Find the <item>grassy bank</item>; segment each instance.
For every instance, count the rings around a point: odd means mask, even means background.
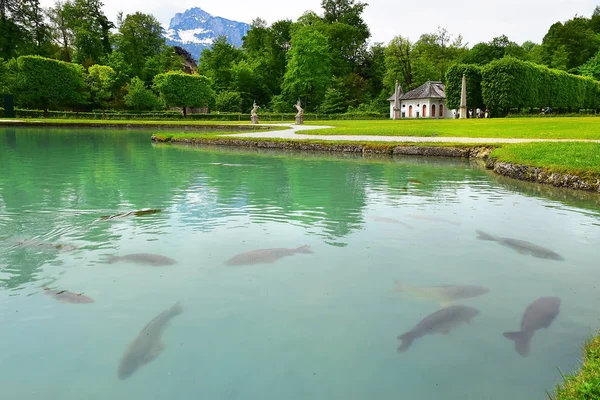
[[[554,139],[600,139],[600,118],[589,117],[560,118],[487,119],[447,120],[421,119],[417,120],[383,121],[328,121],[327,125],[335,126],[333,129],[308,131],[301,133],[325,135],[377,135],[388,136],[459,137],[488,138],[531,138]]]
[[[596,400],[600,399],[600,330],[595,336],[585,342],[583,349],[583,364],[580,371],[572,375],[565,376],[565,381],[557,388],[555,400]]]
[[[600,143],[582,143],[569,142],[565,143],[528,143],[505,145],[497,148],[492,152],[491,156],[501,161],[510,163],[543,168],[549,171],[554,172],[576,175],[582,177],[600,177]]]

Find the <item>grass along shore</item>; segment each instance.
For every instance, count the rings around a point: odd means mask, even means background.
[[[554,172],[575,175],[582,177],[596,178],[600,178],[600,143],[563,142],[559,143],[525,143],[505,145],[498,146],[492,153],[491,156],[499,161],[515,164],[542,168],[550,172]]]
[[[564,376],[564,382],[557,387],[555,400],[596,400],[600,399],[600,330],[595,336],[586,341],[583,347],[583,364],[581,368],[577,373]],[[552,399],[550,395],[547,396]]]
[[[406,119],[397,121],[387,120],[366,121],[362,120],[350,121],[328,121],[322,124],[333,126],[335,128],[324,130],[313,130],[303,131],[302,134],[329,135],[361,135],[443,137],[501,138],[575,139],[600,140],[600,118],[592,117],[555,117],[551,118],[514,118],[492,119],[469,119],[465,120],[443,119],[439,120],[431,119]],[[319,123],[307,122],[307,126]]]
[[[446,120],[358,121],[327,121],[333,128],[308,132],[323,135],[335,134],[425,136],[444,136],[490,138],[485,146],[495,149],[491,156],[499,161],[531,167],[542,168],[546,171],[574,175],[587,179],[600,179],[600,143],[579,143],[571,142],[549,143],[499,144],[494,142],[494,138],[523,138],[600,139],[600,119],[593,117],[582,117],[560,118],[549,118]],[[181,129],[181,132],[162,132],[156,136],[163,142],[180,141],[189,143],[220,140],[234,140],[242,146],[245,142],[292,142],[288,139],[242,138],[227,136],[242,129],[287,129],[279,126],[250,125],[246,122],[200,121],[156,121],[40,119],[41,120],[0,120],[0,128],[10,126],[14,123],[19,123],[25,126],[64,127],[113,127],[171,129]],[[324,147],[341,149],[345,146],[362,146],[367,152],[392,154],[394,148],[398,146],[431,148],[436,147],[451,147],[461,149],[481,147],[481,144],[376,142],[346,141],[333,143],[319,140],[295,140],[297,146],[318,144]],[[184,129],[194,130],[194,133],[184,133]],[[434,152],[427,155],[438,155]]]

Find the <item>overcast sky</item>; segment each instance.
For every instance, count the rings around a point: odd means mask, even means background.
[[[520,43],[529,40],[540,42],[552,23],[569,19],[576,15],[590,16],[600,1],[586,0],[484,0],[477,1],[451,0],[367,0],[368,6],[363,17],[371,29],[371,40],[388,43],[395,35],[404,35],[415,41],[423,33],[430,33],[436,31],[438,26],[445,27],[454,36],[461,34],[470,46],[482,41],[488,41],[497,36],[505,34],[513,41]],[[293,1],[289,0],[235,0],[205,1],[183,0],[177,1],[155,0],[104,0],[106,15],[114,21],[118,11],[129,13],[140,11],[153,14],[167,29],[171,17],[176,13],[182,12],[191,7],[199,7],[213,15],[248,23],[258,16],[270,23],[285,18],[296,20],[305,10],[313,10],[321,14],[320,0]],[[55,0],[41,0],[44,6],[51,6]]]

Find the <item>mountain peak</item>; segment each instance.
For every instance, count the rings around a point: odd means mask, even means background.
[[[194,7],[181,13],[177,13],[171,20],[168,28],[165,34],[167,44],[173,46],[179,46],[190,52],[194,58],[198,59],[203,49],[210,48],[215,39],[220,36],[226,36],[229,43],[237,47],[242,46],[242,38],[250,28],[249,24],[230,20],[220,17],[215,17],[198,7]]]

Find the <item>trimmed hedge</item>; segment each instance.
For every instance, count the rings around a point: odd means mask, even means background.
[[[446,74],[446,83],[447,109],[460,109],[462,85],[462,79],[463,73],[466,77],[467,93],[467,107],[470,109],[475,109],[477,108],[484,109],[485,107],[482,96],[481,84],[482,80],[482,69],[480,66],[468,64],[459,64],[451,67]]]
[[[15,86],[11,89],[16,99],[16,103],[22,106],[41,108],[45,110],[52,109],[66,109],[86,104],[89,96],[88,89],[85,82],[85,72],[83,66],[37,56],[22,56],[17,58],[17,66]]]
[[[200,75],[192,75],[186,74],[180,71],[172,71],[160,74],[154,76],[154,86],[158,91],[168,107],[182,107],[185,116],[186,112],[186,107],[208,107],[214,100],[215,94],[211,87],[211,81],[206,76]]]
[[[600,82],[588,77],[583,77],[574,75],[510,57],[506,57],[495,61],[483,67],[481,87],[483,100],[487,107],[496,112],[507,113],[510,108],[542,108],[548,106],[558,109],[571,110],[600,108]]]

